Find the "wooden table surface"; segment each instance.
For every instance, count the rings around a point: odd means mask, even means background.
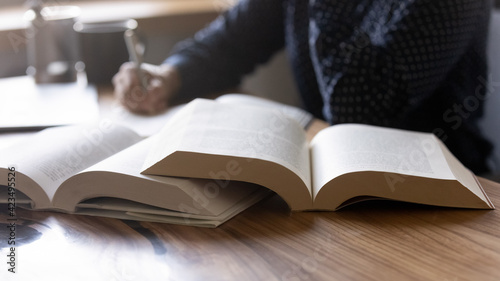
[[[0,211],[0,280],[209,280],[439,280],[448,281],[471,280],[500,280],[500,215],[499,211],[470,210],[424,206],[388,201],[374,201],[355,204],[336,212],[291,212],[279,197],[274,196],[255,205],[216,229],[210,229],[155,223],[128,221],[106,218],[62,214],[51,212],[35,212],[18,209],[15,233],[16,249],[16,273],[9,272],[10,234],[7,210]],[[480,179],[493,204],[500,207],[500,184]],[[101,97],[101,104],[112,101],[109,94]],[[310,132],[321,128],[322,124],[315,123]]]
[[[500,280],[500,213],[496,211],[450,209],[384,201],[359,203],[337,212],[289,212],[285,202],[274,196],[254,206],[216,229],[210,229],[155,223],[125,221],[105,218],[19,210],[16,233],[16,274],[8,272],[9,265],[4,262],[0,265],[0,280],[250,280],[483,280]],[[7,243],[8,231],[6,214],[0,215],[0,251],[4,261],[9,251]],[[500,184],[483,180],[487,192],[495,205],[500,206]]]

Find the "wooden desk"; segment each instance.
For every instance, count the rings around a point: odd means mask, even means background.
[[[483,211],[437,208],[383,201],[362,203],[337,212],[318,212],[290,213],[281,198],[274,197],[258,204],[216,229],[209,229],[154,223],[141,223],[113,219],[19,210],[16,234],[18,268],[15,274],[8,272],[6,263],[2,262],[0,268],[0,280],[237,280],[500,280],[500,215],[498,211]],[[8,252],[6,248],[7,236],[6,217],[3,211],[0,217],[0,252],[4,262]],[[500,206],[500,185],[484,181],[486,190],[495,205]]]
[[[16,227],[16,274],[8,272],[7,256],[9,231],[6,210],[0,210],[0,280],[237,280],[467,280],[500,280],[500,213],[496,211],[468,210],[442,208],[383,201],[360,203],[337,212],[310,212],[290,213],[284,202],[275,196],[256,205],[216,229],[209,229],[154,223],[136,222],[105,218],[71,215],[48,212],[34,212],[18,209]],[[481,179],[487,193],[496,206],[500,206],[500,184]]]

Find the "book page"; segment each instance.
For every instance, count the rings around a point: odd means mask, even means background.
[[[310,168],[308,147],[304,131],[299,124],[277,111],[248,106],[230,106],[213,101],[201,99],[197,99],[189,104],[165,126],[160,135],[161,142],[156,143],[148,155],[143,168],[148,168],[176,150],[209,154],[233,156],[251,159],[259,159],[275,163],[285,167],[299,176],[309,189],[310,183]]]
[[[443,143],[440,143],[443,152],[450,167],[452,172],[460,183],[468,188],[472,192],[481,199],[486,202],[490,202],[492,204],[486,195],[484,191],[478,182],[474,174],[470,171],[463,165],[460,162],[449,150]]]
[[[311,156],[313,175],[313,191],[315,197],[322,186],[334,178],[346,173],[362,171],[378,171],[396,173],[440,179],[456,179],[448,165],[436,137],[432,134],[415,132],[364,125],[352,124],[342,124],[333,126],[323,130],[311,141]]]
[[[185,105],[179,105],[167,108],[167,110],[154,115],[145,115],[132,112],[126,108],[116,100],[109,106],[109,110],[103,110],[100,118],[106,118],[112,120],[113,123],[129,128],[138,134],[142,137],[148,137],[158,133],[165,125],[169,119],[173,118],[178,110],[182,108]]]
[[[302,109],[297,107],[284,104],[278,102],[255,96],[248,95],[244,94],[226,94],[221,96],[216,99],[218,102],[225,103],[245,105],[254,106],[263,108],[267,108],[276,110],[296,121],[304,128],[308,127],[314,118],[310,113]]]
[[[241,201],[246,201],[251,194],[260,190],[266,190],[256,185],[241,183],[220,184],[212,180],[146,175],[140,174],[140,169],[155,137],[150,137],[135,144],[121,151],[86,169],[62,184],[54,197],[54,207],[70,210],[76,206],[78,211],[81,207],[90,208],[89,201],[80,202],[85,199],[94,198],[90,201],[100,202],[96,208],[132,212],[140,212],[154,214],[162,214],[176,212],[178,216],[182,216],[179,212],[184,213],[184,217],[197,215],[204,216],[216,216],[224,212]],[[146,204],[142,210],[131,208],[140,204]],[[124,200],[130,200],[129,204]]]
[[[1,164],[15,165],[17,171],[26,175],[40,185],[51,200],[59,185],[66,179],[92,165],[139,141],[141,138],[131,130],[104,121],[95,126],[73,126],[52,128],[44,130],[23,141],[5,149],[2,155]]]

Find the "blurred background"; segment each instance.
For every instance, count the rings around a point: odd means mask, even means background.
[[[79,1],[75,0],[57,1],[44,0],[44,5],[75,5],[80,7],[81,11],[78,21],[90,23],[128,19],[135,19],[138,24],[138,32],[146,47],[144,61],[149,63],[158,64],[162,62],[175,44],[181,40],[189,37],[212,20],[220,13],[232,6],[238,0],[167,0],[147,1],[113,0],[101,1],[93,0]],[[5,77],[25,75],[28,67],[25,29],[30,23],[23,19],[23,15],[30,7],[27,0],[1,0],[0,5],[0,77]],[[245,80],[242,88],[246,91],[276,99],[288,104],[300,104],[299,100],[284,53],[282,52],[275,57],[268,65],[262,67],[255,73]]]

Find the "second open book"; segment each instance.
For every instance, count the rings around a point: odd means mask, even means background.
[[[335,210],[347,204],[363,199],[382,198],[440,206],[490,209],[494,207],[473,174],[454,157],[437,137],[431,134],[355,124],[335,125],[322,130],[308,143],[305,132],[298,123],[279,111],[247,106],[236,106],[198,98],[186,106],[163,128],[151,148],[143,166],[142,174],[213,179],[218,180],[222,186],[230,180],[255,183],[273,190],[285,200],[293,210]]]

